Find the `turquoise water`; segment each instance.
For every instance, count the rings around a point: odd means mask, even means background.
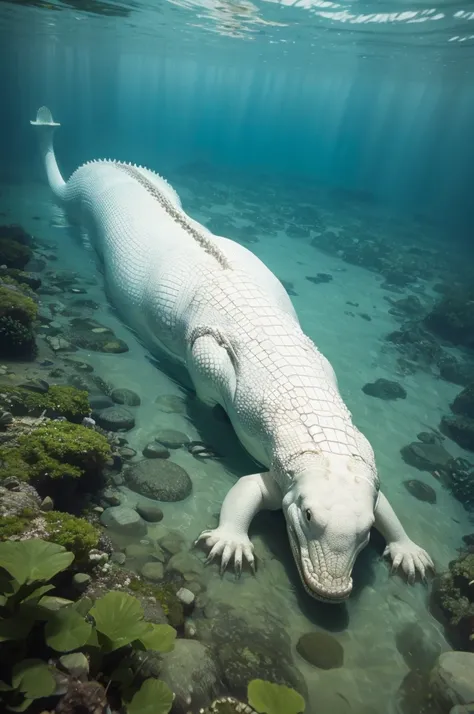
[[[83,348],[73,353],[113,387],[134,390],[142,404],[132,409],[136,425],[124,435],[138,455],[164,429],[173,429],[214,449],[223,458],[197,459],[185,448],[172,450],[171,461],[183,467],[192,479],[192,494],[181,502],[160,504],[164,520],[147,528],[145,547],[152,549],[171,532],[181,536],[187,552],[202,529],[213,526],[224,497],[237,478],[256,470],[225,420],[196,402],[187,386],[154,361],[107,300],[93,251],[73,231],[45,182],[30,120],[44,103],[62,125],[56,134],[56,154],[65,178],[86,159],[109,158],[135,162],[162,173],[180,193],[185,211],[217,234],[228,236],[254,251],[286,285],[305,331],[331,361],[354,421],[374,447],[383,489],[413,539],[429,551],[441,573],[463,545],[462,536],[472,532],[472,515],[431,466],[423,472],[402,458],[401,451],[422,432],[435,433],[451,456],[474,460],[471,452],[436,431],[462,386],[441,377],[439,351],[474,370],[472,348],[437,336],[427,349],[425,336],[416,338],[414,352],[386,337],[412,321],[419,325],[439,299],[438,283],[472,287],[472,193],[474,165],[473,16],[468,7],[448,2],[436,8],[426,5],[317,2],[180,2],[160,3],[0,3],[2,114],[0,145],[0,223],[17,223],[43,242],[44,286],[56,283],[48,271],[74,270],[75,284],[97,307],[78,310],[82,318],[92,317],[129,345],[126,354],[102,354]],[[202,552],[194,563],[198,604],[192,622],[221,665],[219,694],[241,694],[235,668],[261,676],[269,671],[305,692],[309,714],[416,713],[436,711],[428,699],[427,672],[436,655],[454,645],[429,609],[431,585],[410,585],[390,573],[377,538],[358,558],[353,597],[339,608],[311,600],[303,591],[291,556],[282,514],[258,515],[250,533],[260,565],[256,577],[246,571],[238,582],[230,572],[220,577],[216,565],[204,569]],[[302,634],[326,632],[343,647],[344,664],[325,669],[310,664],[296,648]],[[39,356],[35,363],[5,362],[15,379],[48,378],[52,361],[68,375],[67,352],[53,352],[46,330],[38,331]],[[50,310],[63,335],[71,329],[76,294],[68,287],[39,294],[43,310]],[[380,378],[398,382],[407,396],[393,401],[371,397],[361,387]],[[123,481],[115,490],[123,506],[157,505],[129,489]],[[117,551],[140,544],[140,537],[124,539],[111,533]],[[251,646],[269,658],[266,667],[252,659],[241,664]],[[410,316],[394,303],[408,296],[420,312]],[[140,572],[148,557],[144,552],[139,558],[128,557],[127,566]],[[416,499],[405,484],[418,481]],[[420,499],[420,482],[433,500]],[[415,632],[416,647],[406,633]]]

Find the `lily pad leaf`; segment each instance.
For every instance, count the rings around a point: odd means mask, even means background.
[[[24,598],[22,598],[22,602],[27,602],[29,603],[34,600],[38,601],[44,595],[54,589],[54,585],[45,585],[34,589],[29,595]]]
[[[74,559],[74,555],[61,546],[39,539],[31,539],[23,541],[10,541],[0,542],[0,567],[5,569],[20,585],[38,581],[48,581],[58,573],[66,569]]]
[[[36,699],[49,696],[56,690],[56,683],[49,666],[44,661],[37,659],[28,659],[20,662],[13,667],[12,680],[13,687],[24,694],[27,699]]]
[[[68,607],[59,610],[52,615],[48,620],[45,627],[45,639],[47,644],[56,651],[63,652],[69,652],[79,648],[86,644],[90,636],[92,628],[91,624],[85,621],[83,617],[72,607]]]
[[[144,615],[142,607],[137,599],[123,592],[111,591],[96,601],[90,612],[95,621],[97,631],[110,640],[110,651],[120,648],[138,639],[140,640],[149,630],[149,623],[144,622]]]
[[[155,679],[146,679],[140,689],[126,706],[127,714],[167,714],[171,709],[173,701],[173,693],[163,681]]]
[[[173,627],[165,624],[157,625],[149,624],[149,631],[140,637],[140,641],[144,646],[146,650],[152,650],[164,653],[169,652],[173,649],[177,633]]]
[[[255,679],[250,682],[248,686],[248,700],[251,707],[261,714],[301,714],[305,709],[305,702],[302,696],[292,688],[282,685],[272,683],[259,679]]]

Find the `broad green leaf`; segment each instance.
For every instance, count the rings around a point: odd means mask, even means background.
[[[13,687],[24,694],[27,699],[35,699],[49,696],[54,693],[56,687],[56,683],[48,665],[44,661],[37,659],[27,659],[17,664],[13,667],[12,680]]]
[[[111,642],[110,652],[141,638],[148,630],[148,625],[145,621],[142,607],[137,599],[123,592],[111,591],[95,602],[90,611],[95,621],[97,631],[107,637]]]
[[[127,714],[167,714],[171,709],[173,701],[173,693],[164,682],[156,679],[146,679],[143,683],[139,691],[133,697],[130,703],[126,705]]]
[[[46,624],[45,629],[45,639],[47,644],[56,651],[63,652],[69,652],[85,645],[91,635],[92,626],[72,607],[62,609],[51,615]]]
[[[21,586],[25,583],[48,581],[55,575],[68,567],[74,559],[74,555],[61,546],[38,539],[31,539],[23,541],[10,541],[0,542],[0,567],[4,568]]]
[[[26,711],[33,702],[34,701],[33,699],[25,698],[20,704],[13,706],[15,705],[7,705],[6,708],[9,711],[18,712],[22,712]]]
[[[42,596],[54,589],[54,585],[45,585],[34,589],[30,594],[23,598],[22,597],[22,602],[29,602],[33,600],[39,600]]]
[[[90,635],[86,643],[87,647],[94,647],[101,648],[101,642],[99,642],[98,635],[97,631],[92,627],[91,630]],[[105,650],[110,650],[109,643],[108,639],[102,636],[106,642],[103,648]]]
[[[305,709],[305,702],[302,696],[293,689],[286,686],[272,683],[259,679],[255,679],[250,682],[248,686],[248,700],[251,707],[261,714],[301,714]]]
[[[3,607],[7,602],[7,597],[4,595],[0,595],[0,607]]]
[[[53,596],[44,596],[39,603],[40,608],[44,608],[47,612],[45,614],[46,619],[50,617],[51,613],[56,612],[65,607],[72,605],[73,601],[59,597]]]
[[[13,687],[12,687],[6,683],[0,680],[0,692],[3,692],[12,691]]]
[[[75,603],[75,608],[77,612],[85,617],[89,612],[93,604],[92,598],[87,597],[83,597]]]
[[[10,618],[0,620],[0,642],[3,642],[13,640],[24,640],[27,636],[33,626],[35,619],[21,611],[18,614]]]
[[[173,649],[177,633],[175,629],[168,625],[156,625],[149,623],[149,631],[142,635],[139,639],[147,650],[152,650],[164,653],[169,652]]]

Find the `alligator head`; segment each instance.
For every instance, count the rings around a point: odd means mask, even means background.
[[[348,598],[352,590],[352,571],[357,555],[368,544],[379,489],[378,478],[372,469],[358,456],[323,455],[309,452],[293,459],[289,471],[290,480],[289,487],[283,499],[283,507],[291,547],[301,579],[306,590],[312,597],[328,602],[338,603]]]

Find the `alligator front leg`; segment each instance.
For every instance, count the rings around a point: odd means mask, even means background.
[[[221,565],[220,570],[223,574],[233,555],[235,571],[240,576],[243,558],[247,560],[253,572],[255,568],[255,561],[253,553],[253,546],[248,536],[248,529],[253,518],[261,510],[279,510],[282,505],[282,499],[280,491],[271,472],[242,476],[226,495],[220,512],[219,525],[216,529],[203,531],[194,543],[205,541],[206,545],[211,548],[206,562],[210,562],[217,556],[221,556]]]
[[[392,561],[392,571],[396,570],[401,566],[407,577],[409,582],[413,583],[418,571],[424,580],[428,570],[434,570],[434,564],[426,551],[414,543],[407,535],[401,523],[390,504],[384,495],[380,493],[375,512],[375,528],[382,534],[386,541],[384,556],[389,556]]]

